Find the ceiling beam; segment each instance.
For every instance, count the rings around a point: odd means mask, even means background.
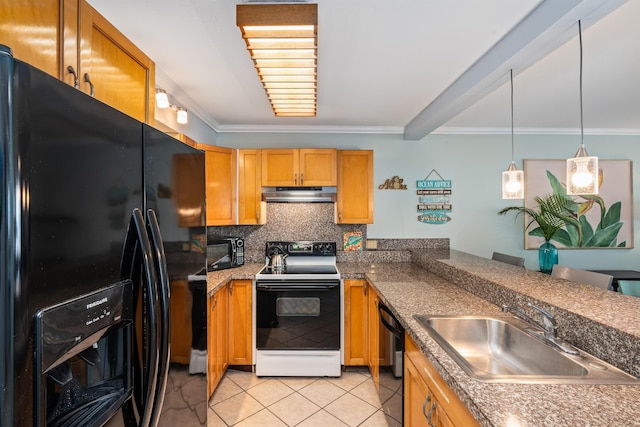
[[[405,126],[404,140],[419,140],[426,136],[507,81],[511,68],[515,75],[529,67],[568,41],[578,35],[577,21],[581,19],[583,28],[590,26],[617,8],[628,0],[544,0],[523,19]]]

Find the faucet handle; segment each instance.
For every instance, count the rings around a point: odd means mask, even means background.
[[[552,314],[545,310],[533,304],[529,303],[528,304],[530,307],[541,313],[542,321],[545,327],[546,333],[550,336],[557,337],[557,323],[555,318]]]

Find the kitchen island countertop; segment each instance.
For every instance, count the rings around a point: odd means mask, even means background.
[[[417,314],[472,315],[491,315],[500,313],[499,306],[504,303],[526,306],[527,301],[543,305],[558,317],[559,334],[577,346],[637,376],[637,358],[640,353],[640,333],[634,321],[630,326],[627,317],[640,312],[640,299],[621,295],[588,286],[551,278],[543,274],[455,251],[412,250],[412,262],[361,262],[337,263],[342,279],[368,279],[376,289],[381,299],[393,312],[444,379],[466,405],[482,426],[504,427],[521,426],[590,426],[637,425],[640,418],[640,386],[619,385],[543,384],[501,384],[480,382],[468,376],[412,317]],[[208,274],[208,294],[212,293],[230,280],[251,279],[263,265],[250,264],[242,267]],[[633,354],[609,356],[618,350]]]

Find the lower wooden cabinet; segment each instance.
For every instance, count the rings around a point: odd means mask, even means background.
[[[210,397],[224,374],[229,365],[252,365],[252,280],[234,280],[214,293],[207,301],[208,314],[207,318],[208,396]]]
[[[368,316],[368,364],[376,389],[379,390],[379,379],[380,357],[380,324],[378,316],[378,305],[379,301],[377,293],[371,286],[367,286]]]
[[[464,405],[446,383],[408,334],[405,334],[404,379],[404,425],[409,426],[451,427],[458,426],[472,427],[479,425]]]
[[[189,282],[186,280],[172,280],[170,283],[170,292],[171,296],[170,300],[171,322],[171,343],[170,362],[188,365],[190,362],[190,358],[192,342],[192,325],[191,321],[192,317],[192,295],[189,288]]]
[[[228,285],[225,285],[208,298],[207,303],[207,351],[208,359],[207,382],[208,397],[210,397],[224,374],[228,365]]]
[[[229,365],[252,365],[252,280],[233,280],[229,286],[229,325],[228,329],[229,349]]]
[[[368,316],[367,284],[365,280],[344,280],[344,362],[345,366],[366,366],[368,363],[368,327],[369,323]]]

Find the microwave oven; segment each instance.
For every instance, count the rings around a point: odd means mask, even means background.
[[[244,264],[244,242],[243,238],[231,237],[219,238],[208,239],[207,246],[207,271],[214,271],[236,267],[240,266]]]

